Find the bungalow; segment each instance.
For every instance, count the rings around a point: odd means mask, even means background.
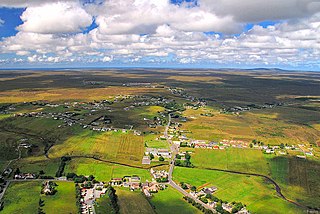
[[[112,180],[111,178],[110,185],[113,186],[121,186],[122,184],[122,178],[113,178]]]
[[[158,153],[157,154],[158,156],[162,156],[165,157],[170,158],[170,153],[168,149],[158,149]]]
[[[142,163],[143,164],[150,165],[151,161],[149,156],[143,156]]]
[[[133,190],[140,189],[140,183],[134,182],[135,183],[131,183],[130,186],[130,190],[135,191]]]
[[[173,144],[179,147],[180,147],[180,145],[181,141],[173,141]]]
[[[216,190],[217,192],[217,187],[213,186],[209,188],[204,188],[203,191],[205,194],[213,194]]]
[[[229,204],[223,203],[222,206],[223,209],[231,213],[232,211],[233,206]]]

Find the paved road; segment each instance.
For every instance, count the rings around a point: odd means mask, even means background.
[[[171,114],[169,114],[169,120],[164,132],[164,135],[166,138],[171,150],[171,154],[172,156],[169,170],[169,174],[168,178],[169,182],[169,185],[181,193],[185,196],[187,196],[191,198],[203,206],[207,209],[212,210],[214,213],[215,211],[215,210],[207,204],[199,200],[195,197],[191,195],[188,193],[173,181],[172,176],[174,168],[175,156],[179,151],[179,149],[177,145],[172,144],[172,141],[169,139],[168,134],[168,130],[171,123]]]
[[[1,202],[4,195],[6,191],[8,186],[9,186],[10,182],[11,181],[7,181],[5,186],[4,187],[3,191],[2,192],[1,194],[0,192],[0,202]]]

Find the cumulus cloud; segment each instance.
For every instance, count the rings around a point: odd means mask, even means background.
[[[0,26],[1,26],[5,23],[4,20],[3,21],[0,17]]]
[[[258,22],[268,20],[283,20],[287,19],[307,17],[312,15],[320,11],[320,2],[317,0],[267,0],[269,1],[261,0],[216,0],[215,1],[209,0],[199,0],[200,7],[208,9],[212,12],[220,16],[230,15],[235,18],[236,21],[245,22]]]
[[[21,16],[21,20],[23,21],[23,24],[17,27],[17,30],[22,31],[28,32],[48,34],[59,33],[68,33],[79,32],[88,26],[92,23],[92,16],[87,13],[81,6],[79,3],[71,2],[56,2],[52,3],[48,3],[38,6],[31,6],[26,9]]]
[[[0,43],[0,53],[16,53],[17,57],[16,61],[23,60],[30,63],[84,62],[91,63],[97,62],[106,63],[162,63],[171,62],[184,64],[197,63],[211,63],[225,65],[237,64],[242,65],[286,65],[295,66],[308,64],[319,67],[320,55],[320,15],[317,2],[309,0],[284,0],[280,1],[272,0],[267,1],[249,0],[238,1],[234,0],[198,0],[197,4],[191,7],[185,4],[179,5],[171,4],[169,0],[106,0],[99,4],[84,4],[78,1],[43,1],[31,0],[21,17],[23,24],[18,27],[19,32],[14,36],[3,39]],[[277,24],[266,27],[256,25],[248,31],[242,32],[242,26],[248,23],[266,20],[283,20]],[[81,30],[91,24],[93,16],[98,27],[84,34]],[[25,1],[11,0],[2,0],[17,6]],[[231,35],[236,32],[240,34]]]

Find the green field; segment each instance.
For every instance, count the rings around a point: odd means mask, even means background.
[[[57,171],[60,164],[60,159],[56,159],[50,160],[46,159],[34,161],[26,159],[22,159],[18,161],[11,165],[11,167],[15,168],[19,168],[21,172],[39,174],[40,171],[43,170],[45,174],[45,175],[54,177]]]
[[[320,200],[320,165],[319,161],[313,161],[301,159],[293,157],[277,157],[273,158],[267,157],[267,160],[269,163],[271,171],[271,177],[276,180],[283,190],[283,193],[289,198],[303,204],[313,207],[319,208]]]
[[[96,199],[96,201],[95,210],[96,214],[110,214],[114,213],[114,212],[112,208],[111,202],[108,196],[106,195],[102,195],[102,197],[98,199]]]
[[[44,200],[44,204],[43,209],[46,214],[62,214],[77,213],[76,201],[75,192],[75,186],[73,182],[54,182],[58,185],[56,188],[57,192],[52,196],[48,196],[42,195],[40,199]]]
[[[266,160],[263,155],[262,151],[258,150],[250,149],[239,149],[230,148],[223,150],[216,150],[196,149],[193,155],[191,160],[194,165],[198,167],[209,168],[213,168],[233,170],[238,171],[245,172],[260,173],[265,175],[269,175],[269,167]]]
[[[29,182],[12,182],[8,188],[5,194],[4,199],[4,209],[0,213],[9,214],[33,213],[37,213],[40,196],[41,186],[41,182],[37,181],[31,181]]]
[[[141,165],[142,155],[143,157],[144,149],[143,138],[139,136],[134,135],[131,133],[111,132],[105,133],[99,133],[92,131],[86,131],[81,134],[70,138],[63,143],[55,146],[51,149],[49,153],[49,157],[54,158],[64,156],[66,155],[71,156],[81,156],[85,155],[92,156],[97,156],[103,159],[117,162],[122,163],[126,163],[134,165]]]
[[[263,179],[259,177],[240,175],[215,171],[210,170],[185,168],[176,167],[174,171],[174,179],[178,182],[185,182],[198,187],[215,186],[219,189],[215,194],[219,199],[230,201],[228,202],[237,201],[246,204],[250,212],[257,213],[277,213],[280,209],[282,213],[302,213],[302,211],[295,206],[283,200],[276,194],[274,186]]]
[[[116,188],[116,193],[118,197],[118,203],[120,207],[120,213],[123,214],[151,214],[155,212],[143,194],[139,191],[132,192],[127,189]]]
[[[91,175],[91,174],[95,176],[97,180],[107,182],[111,180],[111,178],[122,178],[122,177],[127,175],[129,176],[136,175],[140,176],[143,181],[147,180],[151,181],[151,176],[149,170],[130,167],[106,163],[90,159],[79,158],[81,159],[73,159],[66,165],[65,170],[65,175],[69,172],[73,172],[79,175],[81,174],[84,175]]]
[[[159,193],[154,194],[151,200],[152,205],[156,207],[155,208],[156,213],[161,214],[175,214],[179,213],[188,214],[193,214],[197,213],[198,214],[203,213],[190,204],[189,204],[183,199],[183,195],[176,190],[171,187],[170,187],[165,190],[157,192]]]

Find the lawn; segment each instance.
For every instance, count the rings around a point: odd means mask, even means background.
[[[78,135],[71,137],[61,144],[53,146],[49,153],[50,158],[55,158],[60,157],[65,155],[72,156],[86,155],[91,156],[97,156],[101,158],[106,160],[113,161],[121,163],[125,163],[133,165],[141,165],[142,155],[143,157],[144,149],[143,138],[140,136],[133,135],[133,133],[109,132],[103,133],[99,133],[92,131],[88,130]]]
[[[33,213],[37,213],[38,209],[40,196],[41,186],[41,182],[37,181],[31,181],[29,182],[15,182],[11,183],[5,194],[4,199],[4,208],[1,212],[1,213],[6,214],[10,214]]]
[[[120,213],[123,214],[150,214],[155,213],[153,209],[143,194],[139,191],[132,192],[127,189],[116,188],[116,193],[118,197],[118,203],[120,207]]]
[[[91,175],[91,174],[95,176],[97,180],[107,182],[111,180],[111,178],[122,177],[127,175],[131,176],[134,175],[138,175],[143,181],[147,180],[151,181],[151,176],[149,171],[145,169],[142,169],[124,166],[114,164],[110,164],[90,159],[81,158],[79,159],[73,159],[66,165],[65,170],[65,175],[69,172],[73,172],[79,175],[81,174],[86,175]]]
[[[44,200],[44,204],[43,209],[46,214],[62,214],[77,213],[76,201],[75,192],[75,184],[72,182],[66,182],[60,181],[62,182],[57,182],[55,183],[59,186],[56,187],[57,191],[54,196],[48,196],[42,195],[40,199]]]
[[[250,176],[240,175],[208,170],[192,168],[184,168],[176,167],[174,171],[174,179],[178,182],[185,182],[198,187],[201,186],[215,186],[219,189],[215,194],[219,199],[230,201],[228,202],[237,201],[246,204],[249,210],[254,213],[276,213],[280,210],[284,213],[302,213],[302,211],[295,206],[283,200],[276,194],[274,186],[268,182],[266,182],[263,178]]]
[[[156,213],[161,214],[175,214],[179,213],[188,214],[193,214],[197,213],[198,214],[203,213],[190,204],[189,204],[183,199],[183,195],[176,190],[171,187],[170,187],[165,190],[157,192],[159,193],[154,194],[151,200],[151,204],[156,207],[155,208]]]
[[[266,160],[263,155],[262,151],[258,150],[250,149],[241,149],[229,148],[224,150],[216,150],[196,149],[194,154],[192,154],[191,162],[197,167],[212,168],[225,169],[238,171],[243,172],[262,173],[260,174],[269,175],[269,168]]]

